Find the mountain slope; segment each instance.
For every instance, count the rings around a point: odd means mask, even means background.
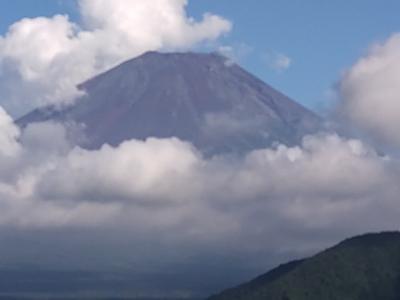
[[[211,153],[236,151],[240,152],[270,145],[276,141],[291,145],[298,143],[303,135],[316,131],[320,126],[320,118],[313,113],[256,78],[237,65],[228,63],[227,59],[217,54],[177,53],[164,53],[150,52],[124,63],[78,86],[86,94],[72,106],[61,109],[50,107],[38,109],[21,118],[17,123],[24,126],[32,122],[50,120],[75,122],[84,125],[86,138],[81,144],[88,148],[97,148],[106,143],[117,145],[127,139],[145,139],[150,136],[164,138],[175,136],[183,140],[190,141],[205,153]]]
[[[377,234],[370,234],[349,239],[330,249],[308,259],[281,266],[258,278],[241,286],[225,291],[218,295],[209,298],[209,300],[257,300],[261,299],[276,300],[371,300],[400,300],[400,232],[388,232]]]

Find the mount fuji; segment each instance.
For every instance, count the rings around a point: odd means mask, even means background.
[[[206,155],[234,152],[241,153],[255,149],[270,146],[275,142],[293,145],[299,143],[304,135],[312,133],[321,128],[322,121],[317,115],[268,85],[225,57],[215,53],[167,53],[149,52],[128,61],[79,85],[83,95],[71,105],[63,107],[48,106],[36,109],[19,119],[17,123],[23,127],[31,123],[51,120],[58,122],[71,122],[82,125],[84,137],[76,141],[81,147],[95,149],[106,143],[115,146],[126,140],[133,139],[143,140],[149,137],[165,138],[174,137],[190,142]]]

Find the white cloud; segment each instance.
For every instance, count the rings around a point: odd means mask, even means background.
[[[129,44],[125,45],[128,49],[118,47],[113,49],[117,52],[123,51],[130,52],[132,48],[143,48],[158,49],[164,47],[185,48],[204,40],[218,38],[220,34],[229,31],[231,27],[230,22],[218,16],[207,13],[203,15],[203,20],[197,22],[186,15],[185,7],[187,4],[187,0],[154,0],[150,1],[130,0],[117,0],[113,1],[105,0],[96,1],[92,0],[81,0],[80,3],[82,13],[88,26],[93,30],[110,31],[123,36]],[[115,37],[118,39],[122,37]]]
[[[182,178],[191,179],[191,171],[198,162],[198,156],[191,145],[175,139],[159,140],[151,138],[144,142],[134,140],[125,142],[115,149],[105,144],[100,150],[90,151],[77,148],[71,151],[65,159],[61,159],[55,169],[48,173],[40,186],[41,192],[54,199],[71,199],[109,202],[126,200],[140,203],[146,200],[171,201],[175,202],[181,200],[183,189],[179,182]],[[185,197],[189,198],[191,194],[185,194]],[[178,192],[171,195],[171,190]]]
[[[218,52],[219,53],[227,58],[226,64],[229,66],[240,62],[253,52],[253,48],[250,46],[244,43],[240,43],[240,44],[232,46],[228,45],[219,46],[217,50]]]
[[[199,22],[186,15],[185,7],[188,1],[178,0],[151,0],[147,1],[135,0],[80,0],[79,5],[84,25],[72,23],[67,16],[59,15],[49,18],[42,17],[22,20],[12,25],[6,35],[0,38],[0,85],[2,105],[14,114],[21,114],[37,106],[51,103],[56,104],[72,102],[78,94],[76,85],[96,74],[121,62],[150,50],[175,49],[186,49],[206,40],[214,40],[231,29],[231,23],[222,17],[206,13]]]
[[[292,63],[292,59],[286,55],[282,53],[279,53],[270,51],[270,52],[265,53],[262,57],[263,61],[266,63],[267,67],[278,72],[282,72],[285,71],[291,67]]]
[[[291,65],[292,61],[290,60],[292,59],[287,56],[282,54],[278,54],[276,58],[276,60],[274,64],[276,69],[279,70],[284,70],[288,69]]]
[[[33,226],[38,227],[70,226],[95,225],[111,216],[119,209],[119,205],[110,203],[96,204],[81,201],[71,204],[45,201],[36,195],[36,185],[41,181],[43,176],[53,169],[60,159],[70,151],[70,146],[66,138],[66,129],[60,124],[50,123],[43,123],[30,125],[21,133],[4,110],[0,109],[0,116],[0,205],[2,209],[0,216],[0,227],[12,224],[26,228]]]
[[[391,146],[400,146],[400,132],[399,134],[400,123],[400,34],[394,34],[387,41],[373,45],[370,49],[367,55],[363,57],[345,73],[341,80],[339,88],[340,96],[342,101],[339,109],[342,116],[367,133],[374,137],[377,141],[385,143]]]
[[[281,145],[276,148],[262,149],[252,152],[241,158],[227,157],[203,158],[190,144],[174,139],[149,139],[145,141],[129,140],[115,148],[107,145],[98,150],[91,151],[69,146],[66,133],[59,124],[43,123],[26,128],[18,140],[20,149],[12,165],[3,163],[9,170],[2,178],[0,192],[1,200],[0,224],[19,227],[80,226],[99,224],[136,228],[139,235],[151,236],[156,228],[171,229],[171,235],[178,234],[183,239],[223,240],[234,235],[240,243],[255,235],[261,240],[252,241],[258,249],[266,247],[272,251],[292,246],[289,236],[294,228],[300,232],[298,236],[307,235],[309,231],[326,231],[326,241],[337,235],[344,236],[370,229],[387,228],[396,224],[400,206],[397,201],[398,189],[396,181],[400,179],[400,164],[395,158],[378,156],[373,150],[358,140],[347,140],[335,135],[324,134],[306,137],[301,146],[291,148]],[[279,237],[280,243],[276,248],[266,245],[260,236],[268,236],[270,241]],[[378,212],[386,217],[372,224],[361,220],[368,220]],[[307,238],[301,242],[313,249],[319,241]],[[59,137],[47,141],[46,147],[40,142],[44,134]],[[356,225],[351,221],[355,218],[361,218]],[[252,229],[257,227],[257,235]],[[87,216],[90,209],[93,215]]]

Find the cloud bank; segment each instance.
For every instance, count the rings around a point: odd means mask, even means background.
[[[41,17],[30,19],[26,18],[12,25],[4,36],[0,36],[0,94],[2,106],[14,115],[20,115],[35,107],[50,104],[64,104],[73,101],[79,93],[75,86],[88,78],[131,58],[150,50],[187,49],[207,40],[214,40],[231,30],[231,22],[219,16],[209,13],[205,13],[202,20],[197,21],[186,15],[187,0],[151,0],[147,1],[135,0],[78,0],[79,8],[83,24],[75,24],[65,15],[57,15],[50,18]]]
[[[399,193],[400,165],[396,158],[380,155],[360,140],[343,138],[335,134],[324,133],[305,137],[302,144],[296,147],[281,145],[251,152],[242,157],[220,156],[207,159],[190,144],[174,138],[168,139],[149,138],[145,141],[129,140],[116,147],[105,145],[97,150],[85,150],[70,144],[66,127],[50,122],[30,125],[21,132],[10,122],[11,118],[3,112],[0,139],[3,151],[0,156],[2,170],[0,184],[0,227],[21,233],[28,231],[49,232],[62,229],[72,233],[77,228],[94,232],[113,231],[113,240],[124,241],[125,259],[129,260],[128,248],[157,243],[159,248],[149,249],[139,256],[145,262],[159,255],[158,250],[173,248],[182,256],[197,254],[200,259],[237,254],[237,258],[254,257],[238,264],[261,271],[260,258],[271,262],[279,255],[302,256],[347,236],[361,232],[396,228],[400,209],[397,197]],[[108,256],[106,254],[103,263],[112,261],[113,249]],[[161,259],[158,267],[178,257]],[[76,257],[68,257],[70,265],[77,264]]]

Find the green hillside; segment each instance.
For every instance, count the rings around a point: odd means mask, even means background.
[[[386,232],[377,234],[369,234],[349,239],[311,258],[283,265],[254,280],[235,288],[225,291],[218,295],[212,296],[208,300],[343,300],[400,300],[400,232]]]

